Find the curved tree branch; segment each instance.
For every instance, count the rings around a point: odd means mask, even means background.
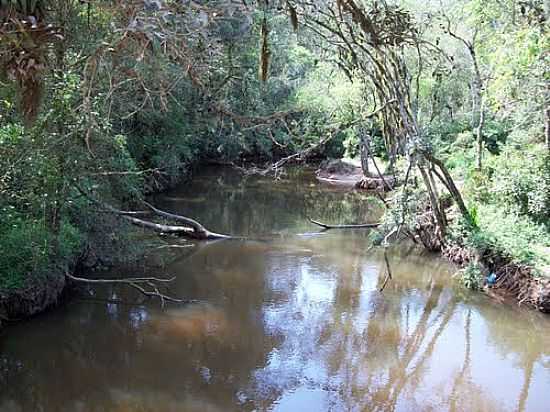
[[[183,225],[170,225],[153,222],[136,217],[144,214],[144,211],[125,211],[119,210],[104,202],[97,200],[86,191],[77,185],[75,185],[76,189],[86,198],[106,211],[122,217],[123,218],[134,225],[155,231],[159,233],[175,234],[197,240],[231,239],[236,237],[212,232],[207,229],[201,224],[195,220],[187,217],[163,211],[153,206],[149,203],[145,201],[142,202],[156,215],[166,219],[169,219],[183,223]]]
[[[180,222],[190,227],[192,231],[186,230],[181,230],[181,233],[188,233],[197,239],[204,240],[232,238],[232,236],[211,232],[196,220],[183,216],[163,211],[157,208],[145,201],[142,202],[155,214],[162,217]],[[168,230],[169,232],[175,228],[177,233],[180,233],[180,226],[170,226]]]

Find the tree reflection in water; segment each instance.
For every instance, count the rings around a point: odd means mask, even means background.
[[[376,220],[376,201],[365,201],[364,194],[326,191],[305,175],[278,182],[254,178],[243,180],[230,172],[219,180],[206,173],[189,186],[158,199],[163,207],[191,215],[218,231],[252,235],[257,240],[207,243],[194,248],[166,250],[165,266],[143,265],[148,274],[176,274],[172,293],[201,303],[162,312],[156,305],[123,305],[104,302],[102,298],[125,297],[120,289],[97,290],[94,301],[72,301],[66,307],[8,329],[0,338],[0,411],[118,411],[237,411],[270,410],[368,411],[431,410],[470,411],[546,410],[550,372],[550,320],[540,315],[493,303],[485,297],[458,290],[449,278],[453,270],[447,264],[404,243],[388,251],[394,277],[382,294],[378,291],[385,277],[382,252],[370,249],[367,231],[339,231],[300,237],[294,234],[316,231],[307,221],[308,215],[333,223],[353,223]],[[188,193],[200,193],[200,199],[191,198]],[[115,274],[134,275],[120,269]]]

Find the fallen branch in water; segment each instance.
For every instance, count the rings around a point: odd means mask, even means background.
[[[121,284],[129,286],[137,290],[146,297],[151,297],[158,298],[161,302],[161,306],[164,307],[166,301],[173,303],[189,303],[189,301],[187,300],[175,298],[161,293],[159,289],[159,284],[169,283],[176,279],[175,278],[163,279],[152,277],[124,278],[126,279],[92,279],[76,277],[66,272],[65,276],[69,279],[75,282],[91,284]]]
[[[143,201],[144,204],[155,214],[164,218],[171,219],[180,222],[193,230],[189,232],[184,231],[179,233],[187,233],[191,237],[198,240],[228,239],[233,237],[228,235],[212,232],[207,229],[201,224],[197,221],[193,219],[183,216],[163,211],[153,206],[147,202]],[[178,228],[181,226],[175,226]]]
[[[228,235],[216,233],[209,230],[197,221],[190,218],[161,210],[144,201],[143,204],[154,214],[165,219],[169,219],[181,223],[181,225],[169,225],[145,220],[135,216],[141,216],[147,213],[142,211],[121,211],[106,203],[100,201],[96,199],[80,187],[76,186],[77,190],[90,201],[105,210],[116,215],[120,216],[134,225],[144,228],[152,230],[159,233],[174,234],[197,240],[230,239],[234,237]]]
[[[335,225],[331,225],[320,222],[309,218],[309,221],[314,224],[319,226],[322,227],[327,230],[332,229],[350,229],[371,228],[375,228],[381,225],[379,224],[381,223],[377,223],[355,224]]]
[[[359,118],[355,120],[343,123],[332,125],[328,132],[327,136],[322,139],[318,142],[300,151],[283,158],[263,169],[255,168],[248,169],[236,166],[240,170],[247,175],[254,174],[265,176],[273,172],[277,178],[283,166],[290,162],[305,161],[314,154],[317,150],[328,142],[339,133],[358,123],[362,122],[369,118],[373,117],[383,110],[384,110],[386,106],[397,102],[394,98],[384,104],[376,110],[368,114],[364,114]],[[280,144],[276,142],[275,143],[280,146]]]

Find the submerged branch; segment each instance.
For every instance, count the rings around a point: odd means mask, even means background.
[[[327,224],[314,220],[310,218],[309,221],[314,224],[319,226],[322,227],[327,230],[332,229],[352,229],[371,228],[375,228],[381,225],[379,224],[381,223],[377,223],[355,224],[335,225],[331,225]]]
[[[65,276],[70,280],[81,283],[94,284],[120,284],[129,286],[135,289],[145,296],[148,297],[158,298],[164,308],[165,302],[178,303],[187,303],[190,301],[176,298],[161,293],[159,289],[159,284],[168,283],[172,282],[176,278],[163,279],[152,277],[126,278],[124,279],[92,279],[76,277],[66,272]]]

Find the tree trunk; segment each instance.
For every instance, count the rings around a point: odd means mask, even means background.
[[[360,145],[361,165],[364,177],[370,177],[369,164],[370,153],[369,144],[369,136],[366,134],[361,134],[360,141]]]
[[[476,130],[477,153],[477,160],[476,165],[478,170],[481,170],[482,166],[483,144],[483,128],[485,119],[484,112],[485,104],[483,94],[483,82],[475,48],[475,34],[474,39],[471,43],[466,42],[469,53],[472,60],[474,72],[473,89],[473,103],[472,124],[472,128]]]
[[[448,170],[442,162],[427,151],[422,151],[423,155],[428,161],[436,166],[441,171],[441,175],[434,167],[433,171],[438,178],[445,186],[458,206],[463,218],[470,224],[475,225],[475,223],[472,218],[465,204],[461,194]]]
[[[427,173],[424,167],[419,165],[418,167],[421,173],[425,185],[427,189],[433,214],[435,218],[440,231],[439,236],[442,245],[444,242],[445,231],[446,229],[445,224],[445,220],[439,205],[439,201],[435,190],[431,183]]]
[[[548,151],[550,152],[550,105],[547,105],[545,109],[545,139]]]
[[[476,129],[477,153],[477,169],[480,170],[482,169],[483,145],[483,129],[485,118],[485,112],[484,108],[485,104],[485,100],[481,95],[480,97],[481,101],[479,111],[479,120],[478,125]]]

